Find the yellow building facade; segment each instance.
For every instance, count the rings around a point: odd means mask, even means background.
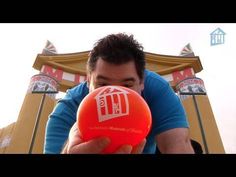
[[[86,64],[88,57],[89,51],[75,53],[46,55],[48,54],[38,54],[34,63],[33,66],[41,74],[32,77],[28,91],[26,95],[16,122],[0,130],[0,153],[43,153],[43,149],[46,124],[49,115],[52,111],[56,103],[55,95],[58,90],[64,92],[68,89],[86,80]],[[196,74],[203,70],[200,60],[198,56],[189,57],[162,55],[146,52],[145,51],[146,63],[146,68],[159,74],[166,80],[167,80],[174,90],[180,97],[184,106],[190,126],[190,133],[191,139],[197,141],[201,146],[204,153],[225,153],[223,145],[206,91],[202,80],[196,77]],[[199,92],[191,92],[186,95],[182,95],[181,89],[200,86],[204,90],[204,94],[199,94]],[[39,82],[41,82],[41,86],[44,90],[46,86],[53,91],[53,94],[47,94],[39,92],[37,93],[33,92],[36,87],[40,88]],[[59,90],[54,89],[55,83],[51,84],[55,81],[58,85]]]

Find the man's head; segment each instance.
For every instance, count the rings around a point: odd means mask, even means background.
[[[117,34],[112,34],[105,37],[99,40],[95,45],[90,54],[87,66],[88,83],[90,91],[94,90],[96,88],[107,85],[119,85],[123,86],[128,87],[140,93],[143,88],[144,71],[145,67],[145,56],[143,51],[143,47],[135,40],[134,41],[133,35],[128,36],[128,35],[121,33]]]

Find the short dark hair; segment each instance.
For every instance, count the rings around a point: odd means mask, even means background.
[[[105,61],[109,63],[116,64],[118,64],[117,65],[126,63],[130,61],[134,61],[137,73],[140,79],[142,80],[144,75],[145,63],[145,55],[143,50],[143,46],[139,43],[133,38],[133,35],[128,35],[123,33],[120,33],[116,34],[111,34],[99,40],[94,44],[94,48],[91,50],[87,64],[87,68],[88,72],[92,72],[95,69],[98,58],[100,57]]]

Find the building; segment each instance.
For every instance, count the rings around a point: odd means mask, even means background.
[[[68,89],[78,84],[86,79],[86,64],[90,50],[82,52],[64,54],[48,53],[38,54],[32,68],[39,70],[40,74],[32,77],[29,88],[21,108],[17,122],[7,127],[0,131],[1,153],[43,153],[43,149],[46,123],[49,115],[52,111],[57,101],[55,98],[55,93],[57,92],[56,83],[59,84],[59,91],[65,92]],[[199,143],[203,149],[203,153],[225,153],[223,145],[217,126],[205,88],[202,79],[196,78],[196,74],[203,70],[199,56],[176,56],[162,55],[146,52],[146,54],[147,68],[162,75],[169,83],[182,100],[183,105],[186,111],[190,126],[190,133],[191,139]],[[2,140],[8,136],[8,140]],[[44,91],[50,90],[47,94]],[[39,89],[38,93],[34,92]]]

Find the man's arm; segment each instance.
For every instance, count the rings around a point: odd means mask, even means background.
[[[68,137],[70,129],[76,120],[76,111],[78,106],[76,105],[70,95],[71,94],[67,94],[64,98],[59,101],[53,111],[49,116],[49,117],[46,128],[45,140],[44,149],[44,153],[56,154],[61,152],[63,146]]]
[[[161,153],[194,153],[190,143],[189,138],[189,125],[184,108],[179,98],[171,87],[168,82],[163,79],[162,77],[157,74],[151,72],[147,72],[147,76],[146,76],[144,93],[143,94],[151,110],[153,119],[151,131],[149,135],[151,140],[151,138],[156,140],[158,148]]]
[[[194,151],[191,144],[189,136],[189,132],[188,128],[177,128],[173,129],[163,132],[160,134],[156,136],[156,140],[158,143],[158,147],[161,153],[182,153],[180,154],[185,153],[193,154],[194,152]]]
[[[61,153],[63,146],[68,138],[69,133],[71,128],[76,121],[76,113],[79,105],[83,98],[87,95],[88,91],[87,85],[86,82],[85,82],[71,89],[67,90],[66,95],[60,100],[59,101],[51,114],[50,113],[49,119],[47,123],[44,148],[44,153],[52,153],[54,154]]]

